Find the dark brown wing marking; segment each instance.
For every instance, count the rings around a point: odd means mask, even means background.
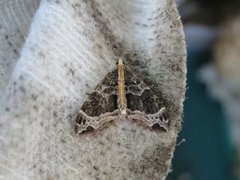
[[[106,76],[97,86],[89,96],[85,102],[82,106],[78,114],[76,119],[75,130],[77,134],[94,129],[97,129],[104,124],[117,118],[118,116],[117,95],[117,70],[114,70],[106,75]]]
[[[139,120],[146,124],[147,126],[151,127],[154,125],[158,125],[166,130],[168,129],[168,121],[165,117],[164,113],[166,109],[163,106],[161,101],[159,97],[157,97],[154,93],[142,80],[135,76],[131,69],[127,67],[126,70],[126,80],[125,78],[126,85],[127,105],[128,111],[127,109],[128,119],[133,120]]]
[[[93,129],[97,129],[102,126],[108,122],[118,119],[120,113],[118,109],[117,101],[117,97],[118,93],[117,88],[118,83],[117,80],[117,70],[113,70],[113,71],[107,74],[105,78],[101,81],[90,95],[82,106],[76,119],[75,130],[77,134],[88,131]],[[165,108],[162,104],[161,101],[147,85],[139,78],[135,76],[132,70],[128,67],[126,67],[125,72],[126,73],[125,80],[126,89],[127,105],[127,119],[136,121],[136,120],[140,121],[150,127],[153,127],[154,125],[158,125],[168,131],[168,120],[164,116]]]

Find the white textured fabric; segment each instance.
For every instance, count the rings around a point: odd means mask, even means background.
[[[104,0],[96,1],[74,0],[42,0],[38,9],[38,1],[11,0],[0,3],[1,13],[0,25],[1,31],[0,37],[2,41],[0,48],[1,78],[0,89],[1,93],[0,102],[0,177],[4,179],[163,179],[167,174],[169,170],[177,136],[181,123],[182,104],[185,90],[185,55],[186,57],[184,38],[181,24],[174,0],[144,0],[120,1]],[[150,82],[151,87],[160,92],[166,102],[168,113],[171,123],[168,132],[157,133],[128,121],[117,121],[111,126],[100,132],[78,136],[74,133],[74,120],[79,109],[89,93],[109,71],[115,68],[116,60],[120,55],[131,61],[143,80]],[[17,31],[15,39],[12,33]],[[35,14],[33,20],[30,18]]]
[[[5,90],[16,62],[19,57],[19,55],[30,25],[32,21],[33,14],[34,14],[39,4],[38,0],[2,0],[0,3],[0,93],[0,100],[3,98]]]

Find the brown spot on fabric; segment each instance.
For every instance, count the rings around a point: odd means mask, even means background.
[[[93,166],[93,169],[97,171],[98,170],[100,169],[96,166]]]
[[[31,98],[36,101],[38,97],[37,95],[33,94],[31,94]]]
[[[33,109],[37,111],[38,111],[38,106],[34,105],[33,104]]]
[[[20,86],[19,89],[21,92],[25,94],[26,93],[26,89],[22,86]]]

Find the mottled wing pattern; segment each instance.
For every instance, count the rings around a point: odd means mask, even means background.
[[[101,81],[90,95],[82,106],[80,110],[76,119],[75,130],[77,134],[95,129],[97,129],[105,124],[118,118],[120,114],[118,109],[117,98],[118,94],[117,90],[118,82],[118,74],[117,69],[107,74],[105,78]],[[152,126],[157,125],[166,130],[168,129],[168,120],[166,120],[164,116],[165,108],[161,103],[161,101],[147,85],[139,78],[135,76],[133,72],[130,68],[126,67],[125,70],[125,83],[126,87],[127,109],[127,119],[135,121],[140,121],[149,127],[154,127]]]
[[[125,74],[126,74],[125,79],[126,88],[127,104],[127,114],[128,119],[133,120],[141,121],[145,124],[150,127],[152,127],[155,125],[159,126],[167,131],[168,127],[168,121],[165,117],[164,113],[165,111],[165,107],[160,103],[162,102],[160,98],[154,94],[154,92],[139,78],[135,76],[135,75],[130,68],[126,67]]]
[[[76,119],[75,130],[76,133],[79,134],[83,132],[90,131],[94,129],[97,129],[102,126],[106,123],[111,121],[117,118],[119,113],[118,107],[117,104],[117,70],[114,70],[106,75],[106,76],[97,86],[89,96],[85,102],[82,106],[78,114]]]

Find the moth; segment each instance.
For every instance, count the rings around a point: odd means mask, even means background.
[[[164,118],[164,113],[166,110],[166,108],[161,106],[160,100],[148,86],[139,78],[134,74],[133,70],[124,64],[121,58],[119,58],[117,68],[107,74],[105,78],[101,81],[91,93],[88,97],[85,102],[82,106],[76,118],[75,128],[75,132],[78,134],[100,128],[112,121],[126,119],[134,121],[138,121],[151,128],[155,125],[157,125],[166,130],[168,129],[168,120]]]

